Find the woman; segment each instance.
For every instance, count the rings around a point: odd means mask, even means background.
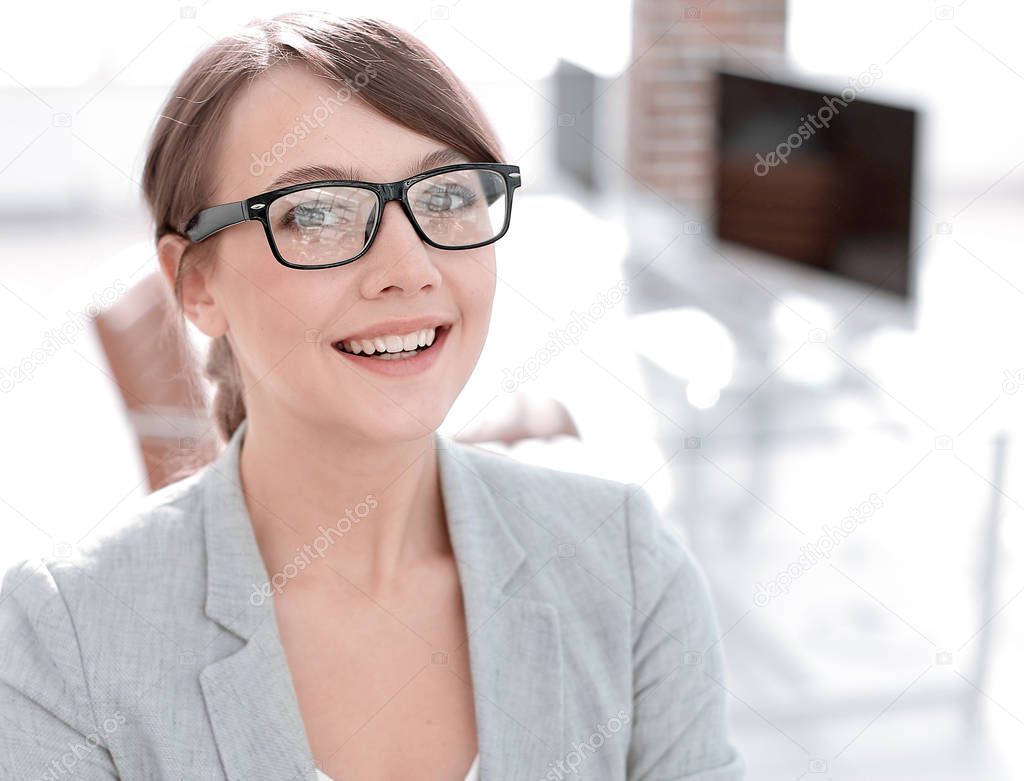
[[[473,370],[487,335],[496,278],[495,243],[507,229],[520,170],[507,163],[488,121],[461,82],[415,37],[385,22],[293,13],[255,24],[203,51],[175,86],[154,128],[145,167],[144,192],[155,219],[160,264],[185,318],[212,340],[206,372],[216,382],[215,423],[226,445],[216,460],[144,499],[115,531],[62,560],[26,561],[7,573],[0,602],[0,711],[7,722],[0,741],[0,777],[10,778],[151,779],[562,779],[740,779],[745,762],[726,736],[722,665],[711,598],[699,565],[663,524],[641,486],[532,466],[442,437],[437,430]]]

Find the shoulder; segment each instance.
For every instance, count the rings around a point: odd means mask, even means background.
[[[477,480],[494,501],[516,538],[527,548],[550,548],[549,543],[582,543],[586,537],[591,550],[599,543],[615,536],[614,546],[624,542],[622,523],[626,510],[627,484],[612,479],[531,463],[475,445],[460,444],[457,451],[472,468],[472,476],[466,480]]]
[[[685,571],[699,578],[699,568],[682,535],[657,508],[649,492],[640,484],[558,469],[520,461],[512,457],[474,445],[459,444],[459,451],[474,468],[491,492],[506,518],[511,518],[518,538],[530,547],[556,539],[574,556],[582,556],[595,565],[629,572],[641,590],[661,584]]]
[[[457,452],[471,465],[485,485],[493,494],[532,509],[547,508],[560,513],[579,514],[607,508],[608,503],[617,499],[621,501],[625,484],[619,481],[527,462],[477,445],[457,443]]]
[[[0,711],[34,724],[37,739],[64,742],[83,735],[96,735],[105,704],[141,670],[161,670],[157,654],[189,630],[202,609],[202,569],[193,565],[203,561],[196,475],[127,504],[105,520],[109,530],[72,549],[54,551],[51,555],[23,560],[6,569],[0,588]],[[14,755],[0,752],[0,766]],[[6,747],[15,752],[26,748],[16,743]]]
[[[60,581],[68,583],[86,578],[115,579],[121,583],[137,582],[141,584],[172,575],[181,575],[184,569],[201,561],[203,548],[202,502],[201,485],[206,472],[205,468],[191,476],[136,499],[125,509],[116,513],[108,521],[105,528],[62,556],[48,562],[51,570]]]
[[[0,591],[0,636],[9,637],[8,632],[24,635],[32,623],[53,629],[61,623],[58,619],[113,627],[130,615],[146,617],[165,613],[168,595],[181,595],[191,572],[200,574],[204,556],[200,486],[202,471],[133,501],[104,520],[104,530],[95,532],[79,545],[56,549],[47,556],[19,561],[6,571]]]

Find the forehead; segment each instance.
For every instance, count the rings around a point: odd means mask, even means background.
[[[295,169],[322,166],[332,166],[370,181],[394,181],[410,175],[420,159],[444,147],[441,142],[422,135],[378,113],[356,97],[358,88],[348,89],[314,75],[303,66],[289,64],[274,67],[240,92],[231,106],[217,155],[219,191],[225,200],[238,200],[269,189],[275,180]]]

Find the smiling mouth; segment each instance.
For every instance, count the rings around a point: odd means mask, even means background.
[[[450,325],[435,327],[433,338],[429,345],[418,346],[410,350],[400,349],[392,351],[387,349],[381,350],[378,346],[374,346],[372,352],[367,352],[364,348],[358,352],[346,348],[343,342],[348,340],[339,341],[332,344],[335,349],[345,354],[366,359],[385,360],[405,360],[416,356],[435,347],[441,339],[442,335],[450,329]]]

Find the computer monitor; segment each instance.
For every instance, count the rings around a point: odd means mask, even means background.
[[[715,71],[716,135],[716,162],[714,166],[714,221],[718,237],[883,290],[900,299],[912,299],[914,270],[912,221],[917,117],[915,109],[880,102],[871,92],[871,72],[866,72],[846,86],[813,84],[799,74],[748,72],[724,66]]]

